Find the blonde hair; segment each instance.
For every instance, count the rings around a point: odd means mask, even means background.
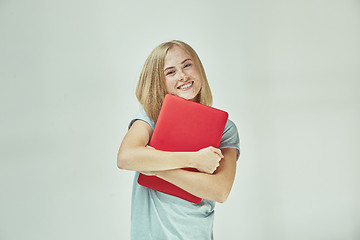
[[[208,106],[212,106],[212,95],[203,66],[197,54],[191,46],[179,40],[172,40],[174,41],[165,42],[156,47],[150,54],[146,60],[140,75],[136,90],[136,97],[143,106],[145,111],[149,118],[156,122],[161,108],[164,97],[167,93],[165,83],[165,78],[163,70],[165,57],[169,49],[176,45],[185,50],[191,57],[199,71],[202,79],[202,87],[195,101]]]

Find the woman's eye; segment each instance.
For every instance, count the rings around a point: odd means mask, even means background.
[[[170,75],[174,73],[174,71],[170,71],[166,73],[166,76]]]
[[[190,62],[189,64],[187,64],[183,67],[186,68],[191,66]]]

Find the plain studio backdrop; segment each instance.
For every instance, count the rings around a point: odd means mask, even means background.
[[[241,137],[241,157],[237,164],[237,173],[231,194],[225,204],[217,204],[214,231],[215,239],[278,240],[360,240],[360,153],[358,149],[360,141],[360,83],[360,2],[355,0],[287,1],[244,0],[236,1],[104,1],[0,0],[0,104],[1,108],[0,159],[0,240],[61,240],[130,239],[130,206],[133,177],[133,172],[118,169],[116,165],[117,151],[129,123],[140,107],[134,93],[142,66],[151,50],[162,42],[177,39],[187,42],[197,51],[204,65],[214,96],[214,107],[228,111],[232,120],[236,123]]]

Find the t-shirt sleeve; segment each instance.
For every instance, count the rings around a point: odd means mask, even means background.
[[[229,119],[228,119],[223,133],[219,147],[219,149],[226,148],[235,148],[237,151],[237,160],[239,159],[240,153],[240,140],[237,128],[235,124]]]
[[[130,123],[128,127],[129,130],[130,128],[135,121],[137,120],[141,120],[147,122],[152,128],[154,131],[155,124],[147,115],[144,109],[141,107],[138,112],[134,118]]]

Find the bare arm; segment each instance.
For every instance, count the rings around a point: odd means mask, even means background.
[[[203,149],[197,152],[170,152],[151,149],[146,147],[152,134],[152,128],[145,122],[141,120],[137,120],[133,124],[125,136],[122,142],[118,153],[117,164],[119,168],[128,170],[145,171],[159,171],[190,167],[198,169],[200,171],[208,173],[213,173],[219,165],[219,161],[223,157],[220,150],[215,148],[209,148]]]
[[[192,172],[184,170],[178,169],[165,171],[153,172],[152,173],[159,177],[164,179],[172,183],[194,195],[206,199],[211,200],[222,203],[225,202],[231,190],[233,182],[235,177],[236,167],[236,149],[232,148],[226,148],[222,150],[224,157],[221,161],[220,165],[217,169],[213,175],[197,172]]]

